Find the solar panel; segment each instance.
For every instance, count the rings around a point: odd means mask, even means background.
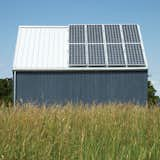
[[[103,43],[103,38],[102,29],[102,25],[87,25],[87,35],[88,43]]]
[[[126,44],[125,46],[126,50],[126,54],[128,63],[128,65],[134,66],[135,65],[142,65],[144,66],[145,65],[144,56],[143,58],[143,53],[142,49],[141,44]]]
[[[69,47],[69,62],[70,66],[85,66],[86,64],[86,57],[85,48],[85,44],[70,44]]]
[[[121,43],[122,41],[121,37],[120,26],[118,25],[105,25],[104,28],[105,26],[105,31],[106,43]]]
[[[104,66],[105,64],[105,60],[104,45],[102,44],[89,44],[88,47],[88,52],[89,62],[89,66]]]
[[[139,32],[138,25],[122,25],[116,24],[114,25],[70,25],[69,28],[69,65],[70,67],[77,66],[83,66],[87,67],[87,66],[91,67],[93,66],[100,67],[104,66],[113,67],[123,67],[127,66],[132,67],[139,67],[146,66],[145,61],[145,56],[142,49],[142,41],[141,43]]]
[[[108,66],[125,66],[125,60],[123,50],[122,44],[107,44],[107,48],[108,62]]]
[[[137,25],[122,25],[123,32],[124,38],[125,43],[140,43],[140,39],[138,31],[138,29]]]
[[[69,28],[69,43],[85,43],[85,32],[84,25],[70,25]]]

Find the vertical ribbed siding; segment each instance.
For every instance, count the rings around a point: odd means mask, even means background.
[[[93,102],[101,103],[116,102],[132,102],[141,104],[145,104],[147,100],[147,71],[114,71],[110,72],[89,71],[85,72],[17,72],[17,76],[16,78],[17,84],[16,89],[17,97],[17,101],[29,102],[44,103],[50,104],[55,103],[64,103],[69,101],[76,102],[92,103]]]

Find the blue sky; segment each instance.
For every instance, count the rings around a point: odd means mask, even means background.
[[[1,0],[0,5],[0,78],[8,77],[12,77],[12,66],[17,33],[18,25],[64,25],[78,23],[94,23],[92,24],[101,23],[136,23],[140,24],[146,52],[148,60],[149,66],[149,77],[158,91],[159,96],[160,94],[160,1],[158,0],[97,0],[56,0]]]

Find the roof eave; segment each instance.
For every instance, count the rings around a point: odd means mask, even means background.
[[[90,67],[86,68],[82,67],[71,67],[69,68],[54,68],[56,69],[50,68],[37,68],[39,69],[33,68],[35,69],[31,68],[33,69],[29,68],[22,68],[20,69],[14,68],[13,71],[22,71],[27,72],[25,71],[29,71],[33,72],[32,71],[36,72],[37,70],[37,72],[40,71],[67,71],[65,72],[74,71],[137,71],[148,70],[148,67],[129,67],[127,68],[123,67],[125,68],[119,67],[112,67],[104,68]]]

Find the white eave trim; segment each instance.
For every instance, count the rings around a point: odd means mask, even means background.
[[[26,26],[20,25],[19,28],[69,28],[69,26]]]
[[[127,71],[132,70],[130,71],[134,70],[137,71],[144,70],[148,70],[148,67],[126,67],[128,68],[124,67],[125,68],[121,67],[109,67],[105,68],[97,67],[86,67],[88,68],[84,67],[72,67],[68,68],[55,68],[57,69],[49,68],[45,68],[47,69],[43,68],[31,69],[32,68],[28,69],[30,68],[13,69],[13,71]]]

